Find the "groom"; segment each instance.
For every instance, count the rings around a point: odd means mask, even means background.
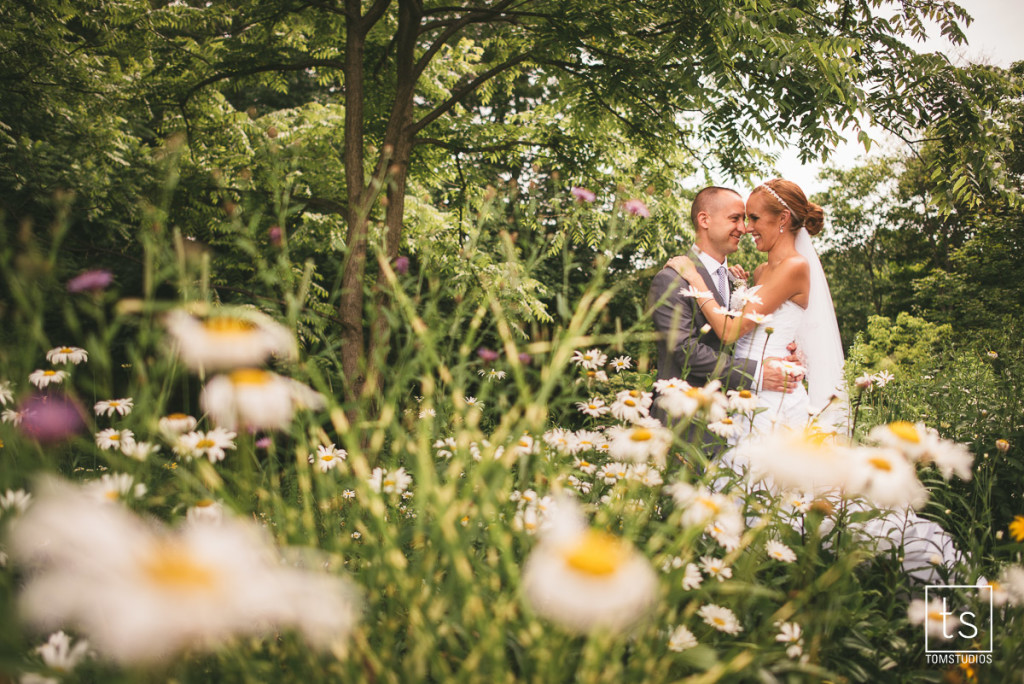
[[[715,333],[704,328],[707,322],[693,299],[680,294],[680,290],[692,285],[698,289],[710,291],[719,305],[727,307],[732,278],[727,269],[727,256],[735,252],[746,229],[744,200],[735,190],[712,186],[699,191],[692,202],[691,217],[696,233],[695,245],[689,255],[704,279],[704,283],[687,283],[673,268],[665,267],[654,278],[648,296],[648,305],[658,334],[658,379],[680,378],[695,386],[702,386],[712,379],[720,379],[726,389],[751,389],[759,369],[758,360],[731,357],[721,351],[722,343]],[[764,390],[792,392],[795,383],[775,364],[764,364],[761,386]],[[667,425],[671,422],[655,401],[651,414]]]

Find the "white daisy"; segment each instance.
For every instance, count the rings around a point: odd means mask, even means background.
[[[40,369],[32,372],[29,376],[29,381],[38,388],[42,389],[51,384],[61,384],[68,376],[68,372],[61,370],[56,370],[48,369],[44,370]]]
[[[70,363],[76,365],[88,361],[88,352],[81,348],[69,346],[64,346],[49,350],[46,355],[47,361],[55,365]]]
[[[896,449],[861,447],[851,451],[851,471],[848,492],[862,495],[877,506],[884,508],[901,508],[907,506],[919,508],[927,502],[928,492],[918,479],[915,467]]]
[[[955,474],[962,479],[970,480],[972,476],[972,468],[974,457],[964,445],[941,438],[936,430],[927,427],[921,423],[914,424],[904,421],[898,421],[885,425],[878,425],[870,431],[869,437],[884,445],[898,449],[911,461],[935,465],[947,481]]]
[[[597,465],[583,458],[578,457],[574,459],[574,467],[586,474],[593,475],[597,469]]]
[[[401,493],[405,491],[412,482],[412,477],[406,473],[404,467],[389,471],[379,467],[373,469],[369,480],[369,484],[372,489],[377,492],[388,493]]]
[[[657,575],[647,559],[635,550],[628,541],[588,527],[576,505],[568,501],[560,504],[542,533],[540,542],[526,560],[522,578],[525,596],[534,611],[571,631],[583,633],[597,630],[620,631],[633,624],[649,611],[657,596]]]
[[[179,437],[174,446],[174,452],[179,456],[189,460],[195,458],[206,457],[212,463],[224,460],[226,456],[226,450],[236,448],[234,441],[237,433],[221,428],[216,428],[207,432],[194,431]]]
[[[607,362],[607,356],[597,349],[591,349],[585,352],[579,350],[575,351],[571,359],[571,362],[584,368],[590,370],[596,370],[604,366]]]
[[[713,604],[706,604],[697,611],[706,624],[722,632],[734,635],[739,633],[742,629],[741,625],[733,612],[727,608]]]
[[[751,480],[765,480],[784,490],[813,494],[844,487],[848,484],[852,470],[849,449],[838,444],[834,434],[815,430],[790,430],[781,427],[767,434],[742,441],[733,452],[736,460],[749,463]]]
[[[588,494],[592,491],[593,483],[587,480],[579,478],[574,475],[568,475],[567,483],[582,494]]]
[[[159,452],[160,448],[159,446],[147,441],[141,441],[130,444],[123,444],[121,450],[123,454],[139,461],[146,461],[150,455]]]
[[[691,387],[688,383],[678,378],[671,378],[667,379],[656,380],[653,385],[654,391],[659,394],[674,390],[685,390]]]
[[[32,499],[32,495],[22,489],[14,490],[7,489],[0,497],[0,510],[7,512],[13,511],[17,514],[21,514],[26,511]]]
[[[767,540],[765,549],[769,557],[775,560],[787,563],[792,563],[797,559],[796,554],[787,546],[775,540]]]
[[[754,393],[747,389],[741,390],[728,390],[727,395],[729,408],[736,411],[747,412],[755,410],[759,404],[759,398]]]
[[[0,405],[5,405],[8,403],[13,401],[12,383],[9,381],[0,381]]]
[[[4,423],[10,423],[16,426],[21,424],[22,420],[22,413],[11,409],[4,409],[0,416],[0,420]]]
[[[126,448],[130,448],[135,445],[134,433],[130,430],[119,430],[112,428],[107,428],[95,434],[95,441],[98,447],[105,450],[117,449],[122,451]]]
[[[649,416],[650,397],[650,393],[641,393],[634,391],[625,390],[618,393],[615,401],[611,404],[610,409],[613,416],[620,420],[628,422],[636,422]]]
[[[218,502],[211,499],[203,499],[198,501],[186,511],[186,521],[191,524],[200,523],[219,523],[225,518],[225,512],[223,506]]]
[[[418,416],[419,419],[425,419],[435,417],[437,416],[436,410],[432,407],[428,407],[419,411]]]
[[[744,432],[744,426],[727,416],[718,421],[708,423],[707,428],[712,433],[727,439],[737,437]]]
[[[688,590],[693,590],[699,588],[703,582],[703,577],[698,566],[693,563],[688,563],[685,569],[682,584],[683,589]]]
[[[803,644],[802,631],[798,623],[788,622],[786,623],[775,623],[780,630],[775,639],[776,641],[787,645],[786,652],[788,657],[795,659],[802,655],[803,649]]]
[[[580,430],[575,433],[575,448],[576,453],[600,449],[601,445],[607,443],[607,440],[601,432],[588,430]]]
[[[718,518],[709,523],[704,531],[713,538],[727,551],[733,551],[739,547],[743,530],[743,517],[736,515],[730,516],[720,515]]]
[[[182,413],[173,413],[159,419],[158,426],[161,433],[172,440],[179,435],[189,432],[195,429],[197,422],[196,418]]]
[[[144,496],[147,490],[145,485],[141,483],[136,484],[131,475],[124,473],[106,473],[99,479],[84,483],[82,492],[102,502],[116,502],[129,497],[138,499]]]
[[[484,407],[484,402],[479,401],[476,397],[472,396],[465,396],[464,399],[466,405],[470,407],[475,407],[481,409]]]
[[[286,430],[290,425],[296,408],[321,409],[325,404],[324,398],[307,386],[292,379],[261,369],[245,368],[212,378],[201,392],[200,403],[215,425],[233,431],[241,427],[262,430]]]
[[[870,389],[874,386],[875,376],[869,373],[865,373],[856,378],[854,382],[857,387],[863,390],[866,389]]]
[[[513,453],[518,457],[523,456],[527,456],[536,452],[537,450],[534,438],[527,434],[523,434],[512,447]]]
[[[350,500],[350,499],[354,499],[356,496],[355,490],[347,489],[342,492],[342,498]]]
[[[347,451],[343,449],[338,449],[332,442],[330,445],[318,445],[316,456],[309,456],[309,462],[315,464],[319,467],[320,471],[324,473],[335,468],[340,461],[346,460],[347,456]]]
[[[631,358],[625,355],[614,358],[611,362],[611,367],[617,372],[630,369],[632,368]]]
[[[730,305],[735,307],[741,309],[747,304],[763,305],[763,301],[758,294],[763,285],[757,285],[749,287],[741,283],[736,286],[731,295],[730,300]]]
[[[669,650],[679,652],[698,646],[698,642],[694,635],[684,626],[680,625],[673,629],[669,636],[668,645]]]
[[[562,428],[554,428],[544,433],[543,439],[546,444],[561,453],[566,454],[574,454],[576,437],[574,432],[566,430]]]
[[[726,416],[727,399],[721,391],[721,381],[713,380],[701,388],[691,386],[680,390],[669,390],[662,393],[659,398],[659,406],[674,418],[699,416],[710,422],[718,421]]]
[[[608,383],[608,378],[607,373],[603,370],[586,370],[584,376],[576,380],[577,384],[581,382],[597,382]]]
[[[701,557],[701,567],[708,577],[716,579],[721,582],[732,577],[732,569],[725,564],[724,560],[707,556]]]
[[[764,314],[751,311],[743,314],[744,318],[753,322],[758,325],[765,325],[771,322],[773,318],[773,314]]]
[[[456,440],[451,437],[437,440],[433,443],[433,447],[436,451],[437,457],[442,458],[449,459],[453,456],[457,446]]]
[[[921,599],[913,599],[908,608],[908,621],[912,624],[925,624],[929,636],[944,639],[952,638],[960,624],[959,617],[952,608],[947,608],[945,599],[934,599],[927,603]]]
[[[177,353],[187,367],[194,371],[202,369],[216,371],[242,367],[256,367],[272,356],[288,359],[297,358],[297,345],[292,332],[266,315],[253,310],[238,310],[213,314],[201,320],[180,309],[170,312],[165,319],[165,324],[174,342]]]
[[[663,479],[661,474],[658,469],[645,463],[638,463],[630,466],[628,478],[632,480],[639,482],[645,486],[650,487],[660,487],[663,483]]]
[[[84,639],[79,639],[72,648],[70,637],[61,630],[50,635],[46,643],[39,646],[35,650],[41,657],[46,666],[62,673],[68,673],[74,670],[76,666],[88,656],[90,647],[89,642]]]
[[[631,427],[613,427],[608,432],[610,447],[609,453],[614,459],[630,461],[636,463],[644,463],[651,461],[663,467],[666,461],[666,455],[672,443],[673,436],[671,431],[665,428],[652,428],[637,426]]]
[[[97,416],[101,415],[112,416],[115,412],[122,416],[128,415],[133,409],[133,398],[122,398],[120,399],[107,400],[97,402],[94,406],[94,411]]]
[[[610,462],[600,467],[595,474],[596,478],[608,485],[613,485],[620,480],[625,480],[629,473],[629,468],[626,464],[619,462]]]
[[[483,377],[488,381],[501,380],[506,377],[506,372],[493,368],[486,370],[482,369],[478,370],[478,374]]]
[[[12,557],[27,569],[19,604],[21,614],[34,629],[73,623],[101,655],[125,666],[166,661],[181,651],[209,651],[234,638],[271,638],[282,630],[295,629],[316,647],[339,647],[357,617],[349,587],[335,577],[282,563],[268,536],[254,524],[228,518],[215,524],[200,521],[172,530],[134,515],[122,506],[99,503],[76,487],[50,481],[37,490],[38,501],[12,529]]]
[[[576,405],[579,411],[585,414],[594,417],[599,417],[609,412],[611,410],[600,397],[594,397],[585,402],[578,402]]]

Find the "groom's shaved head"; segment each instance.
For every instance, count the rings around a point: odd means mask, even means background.
[[[739,197],[742,201],[742,196],[733,189],[717,186],[709,186],[699,191],[693,201],[691,211],[691,220],[696,230],[698,226],[698,215],[703,212],[710,213],[717,208],[723,197]]]

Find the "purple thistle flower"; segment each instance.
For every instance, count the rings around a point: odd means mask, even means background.
[[[650,218],[650,212],[646,204],[641,199],[633,198],[626,201],[623,206],[630,214],[646,218]]]
[[[268,236],[272,246],[279,247],[283,244],[283,229],[278,225],[274,225],[268,229]]]
[[[571,188],[571,194],[580,202],[585,202],[589,203],[594,201],[597,198],[595,193],[583,187],[575,186]]]
[[[409,271],[410,261],[407,256],[399,256],[394,261],[393,268],[397,275],[404,275]]]
[[[527,365],[532,362],[532,356],[526,352],[522,352],[517,356],[521,364]]]
[[[83,417],[84,411],[76,401],[60,395],[49,395],[37,394],[26,400],[21,407],[22,420],[20,427],[24,434],[42,443],[50,443],[64,440],[81,431],[85,424]]]
[[[493,350],[486,348],[482,347],[477,350],[477,355],[484,361],[489,363],[495,361],[499,358],[500,354]]]
[[[268,449],[272,445],[272,441],[269,436],[265,436],[256,440],[254,444],[256,448],[264,449]]]
[[[86,291],[99,291],[108,287],[113,282],[113,275],[110,271],[103,269],[97,269],[83,272],[68,281],[66,286],[68,291],[72,293],[78,293]]]

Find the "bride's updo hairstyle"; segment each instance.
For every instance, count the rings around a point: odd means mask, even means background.
[[[792,230],[796,231],[803,226],[812,237],[823,229],[824,215],[822,208],[818,205],[808,201],[805,194],[797,184],[787,180],[777,178],[765,182],[753,190],[752,194],[760,193],[764,195],[770,207],[779,213],[786,210],[790,212]]]

